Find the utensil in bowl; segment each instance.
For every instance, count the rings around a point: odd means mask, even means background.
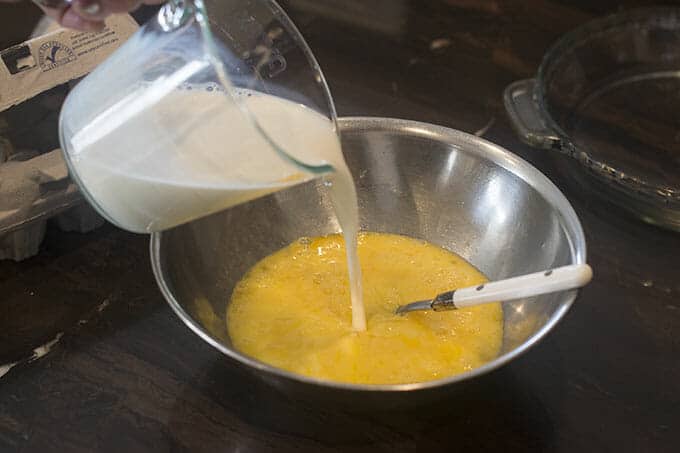
[[[592,270],[588,264],[576,264],[547,270],[525,275],[445,292],[440,294],[429,300],[415,302],[400,306],[396,309],[396,314],[404,314],[415,311],[446,311],[453,310],[501,301],[506,301],[530,297],[583,287],[592,279]]]
[[[355,178],[359,199],[361,228],[366,231],[393,233],[423,239],[459,254],[493,280],[550,268],[586,262],[586,243],[580,223],[569,202],[543,174],[515,155],[476,136],[443,127],[413,121],[379,118],[342,118],[338,121],[346,159]],[[461,388],[458,384],[508,363],[542,339],[566,313],[578,293],[574,290],[503,302],[504,336],[499,357],[467,373],[427,382],[393,385],[361,385],[325,381],[281,370],[238,352],[230,341],[225,318],[232,291],[239,280],[258,261],[303,236],[318,236],[340,231],[323,181],[312,181],[151,236],[151,258],[156,279],[168,303],[186,325],[208,343],[262,379],[293,396],[341,405],[352,409],[420,405]]]
[[[593,21],[563,36],[546,54],[534,79],[520,80],[507,87],[504,94],[505,107],[520,138],[531,146],[557,151],[571,158],[558,160],[566,175],[592,194],[615,204],[644,221],[680,232],[680,94],[680,7],[667,7],[632,10]]]

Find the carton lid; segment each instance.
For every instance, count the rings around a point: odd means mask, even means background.
[[[78,31],[62,28],[12,47],[0,52],[0,111],[25,101],[56,86],[81,77],[92,71],[95,67],[123,44],[139,27],[129,14],[111,16],[106,21],[106,29],[95,33]]]

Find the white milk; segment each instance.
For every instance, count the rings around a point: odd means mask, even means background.
[[[251,121],[223,92],[198,90],[173,91],[125,115],[110,112],[101,116],[108,119],[95,127],[85,128],[71,139],[71,161],[79,177],[99,206],[115,223],[130,231],[149,232],[162,230],[313,178],[276,152]],[[356,249],[356,237],[358,230],[358,213],[355,187],[343,157],[339,141],[332,123],[325,117],[302,105],[271,96],[244,91],[239,94],[247,107],[258,120],[273,141],[297,159],[309,165],[330,164],[336,171],[330,176],[331,194],[346,241],[351,284],[353,327],[358,330],[365,330],[365,318],[361,295],[361,275]],[[147,88],[141,88],[127,98],[145,99]],[[131,113],[134,117],[121,123],[110,123]]]

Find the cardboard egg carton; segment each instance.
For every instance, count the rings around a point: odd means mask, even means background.
[[[77,80],[87,74],[121,45],[139,26],[129,14],[110,17],[103,32],[87,33],[60,28],[0,52],[0,259],[22,260],[36,254],[44,235],[47,220],[54,218],[61,230],[87,232],[103,224],[103,219],[84,201],[75,184],[70,178],[58,142],[58,117],[61,106],[69,90]]]

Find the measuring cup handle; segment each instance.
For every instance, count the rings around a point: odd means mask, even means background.
[[[550,128],[546,126],[534,97],[534,91],[536,84],[536,79],[523,79],[515,82],[509,85],[504,91],[504,105],[512,124],[522,141],[534,147],[546,149],[550,149],[561,148],[561,140]]]

